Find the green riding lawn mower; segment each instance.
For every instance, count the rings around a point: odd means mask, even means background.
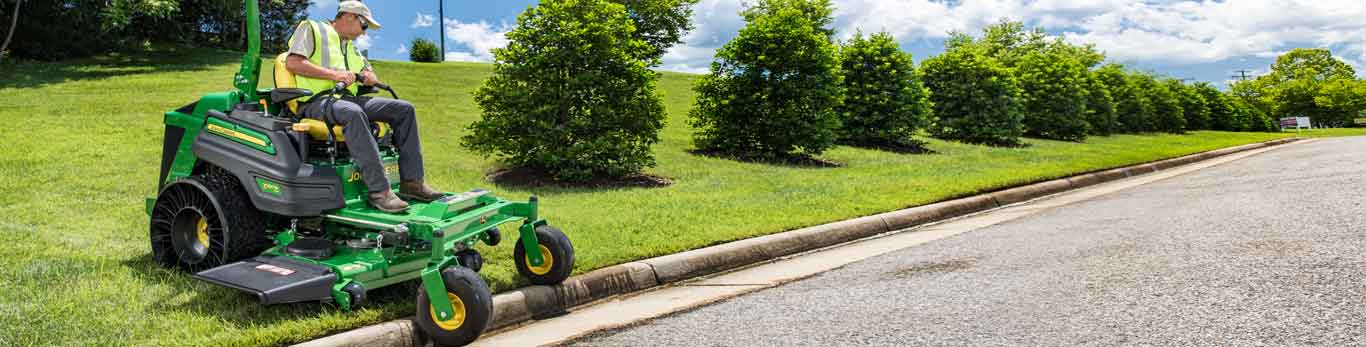
[[[349,94],[343,86],[314,95],[310,90],[292,88],[294,77],[283,67],[284,55],[276,59],[275,89],[257,89],[260,66],[258,1],[245,1],[249,47],[234,81],[236,90],[205,95],[200,100],[165,114],[165,131],[157,197],[147,199],[152,256],[159,265],[191,272],[195,278],[255,295],[262,304],[328,301],[348,311],[366,303],[366,291],[418,279],[416,325],[439,345],[464,345],[476,339],[486,327],[492,313],[492,299],[488,286],[477,273],[484,262],[475,244],[499,245],[502,237],[497,226],[521,221],[513,254],[516,270],[534,284],[558,284],[571,275],[575,253],[568,237],[539,217],[536,196],[525,202],[503,200],[483,190],[473,190],[426,202],[411,201],[405,213],[385,213],[367,205],[367,190],[349,157],[339,126],[297,115],[297,98],[310,96],[322,103]],[[386,124],[372,124],[390,182],[398,183],[396,165],[399,154],[390,145]],[[397,99],[397,94],[386,85],[375,85]],[[362,88],[358,95],[374,92],[374,88]]]

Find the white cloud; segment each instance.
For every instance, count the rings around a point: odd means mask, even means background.
[[[396,51],[396,54],[405,54],[409,53],[409,50],[405,43],[400,43],[400,44]]]
[[[445,55],[446,58],[445,61],[472,62],[484,62],[489,60],[487,60],[468,52],[447,52]]]
[[[1351,0],[1292,1],[1278,0],[1199,1],[1185,0],[972,0],[952,1],[930,0],[835,0],[835,24],[840,38],[846,38],[859,28],[866,32],[888,31],[904,43],[925,40],[942,40],[951,31],[963,31],[976,35],[984,27],[1005,18],[1024,21],[1029,26],[1042,26],[1072,42],[1094,44],[1115,61],[1170,65],[1213,63],[1245,58],[1270,57],[1297,47],[1329,47],[1337,57],[1366,71],[1366,27],[1366,6]],[[702,0],[694,9],[695,31],[664,57],[663,69],[693,71],[705,68],[710,59],[701,57],[734,37],[743,24],[738,12],[743,8],[741,0]]]
[[[511,28],[506,24],[501,25],[496,29],[489,23],[484,21],[467,23],[445,17],[444,24],[446,38],[464,46],[468,51],[447,52],[447,61],[492,61],[492,49],[505,47],[508,42],[505,36]]]
[[[431,27],[434,22],[434,15],[426,14],[420,13],[422,12],[417,12],[416,16],[413,23],[411,24],[411,28],[420,28]]]

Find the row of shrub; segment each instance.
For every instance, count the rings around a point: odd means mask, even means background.
[[[1089,136],[1152,132],[1182,133],[1189,130],[1278,131],[1270,111],[1247,98],[1224,93],[1207,83],[1190,83],[1105,62],[1102,51],[1047,37],[1041,28],[1028,29],[1020,22],[1004,21],[986,28],[979,37],[953,32],[942,54],[925,60],[918,69],[889,33],[857,34],[842,44],[836,41],[830,0],[757,0],[742,12],[746,24],[734,39],[717,50],[710,72],[694,85],[697,99],[688,121],[696,130],[693,143],[700,151],[739,159],[771,161],[815,156],[839,143],[868,147],[919,150],[924,142],[914,138],[923,133],[949,140],[997,146],[1022,146],[1021,136],[1081,142]],[[473,124],[464,146],[482,153],[499,155],[512,165],[543,170],[569,181],[634,174],[655,163],[650,149],[663,125],[664,112],[654,87],[658,74],[649,70],[688,29],[693,0],[545,0],[521,15],[506,48],[495,50],[495,74],[475,95],[484,117]]]

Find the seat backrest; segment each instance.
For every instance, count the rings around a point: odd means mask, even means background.
[[[285,51],[276,57],[274,63],[274,80],[276,88],[297,88],[298,85],[294,74],[287,69],[286,64],[287,59],[290,53]],[[286,103],[286,107],[295,114],[298,115],[298,100],[291,100]]]

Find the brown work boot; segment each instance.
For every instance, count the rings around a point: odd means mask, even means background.
[[[390,213],[397,213],[405,211],[409,207],[408,203],[403,201],[390,190],[387,189],[380,192],[372,192],[368,194],[368,201],[371,206],[382,211]]]
[[[399,195],[405,198],[426,202],[437,200],[445,196],[443,192],[438,191],[426,185],[422,179],[412,180],[400,182]]]

